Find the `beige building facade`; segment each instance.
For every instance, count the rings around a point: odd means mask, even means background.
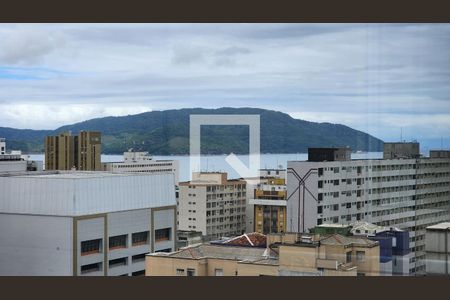
[[[376,276],[380,276],[379,251],[379,243],[366,238],[356,237],[346,237],[336,234],[324,236],[305,236],[294,234],[276,234],[267,236],[267,247],[260,247],[208,244],[193,245],[172,253],[155,253],[146,255],[146,276]]]

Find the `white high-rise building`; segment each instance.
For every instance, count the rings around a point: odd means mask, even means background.
[[[0,155],[2,155],[6,153],[6,139],[4,138],[0,138]]]
[[[287,181],[288,196],[287,203],[287,231],[298,232],[305,232],[317,225],[324,223],[330,223],[349,224],[356,221],[365,221],[381,226],[394,226],[410,232],[410,252],[409,267],[410,273],[421,273],[425,271],[425,228],[431,225],[450,220],[450,158],[428,158],[420,157],[412,158],[340,160],[333,160],[333,155],[328,155],[326,160],[321,160],[324,156],[311,153],[310,158],[322,157],[314,161],[289,161],[287,170],[288,174]],[[397,156],[404,157],[401,153]]]
[[[145,263],[145,254],[152,252],[169,252],[175,250],[176,234],[176,205],[173,174],[136,174],[76,171],[49,171],[18,174],[5,174],[0,176],[0,275],[77,276],[103,275],[116,276],[144,275]]]
[[[179,164],[177,160],[153,160],[152,156],[147,152],[135,152],[130,150],[130,151],[124,153],[124,162],[110,162],[102,163],[102,169],[105,171],[117,172],[134,173],[148,173],[152,174],[165,173],[170,173],[174,174],[175,178],[175,185],[178,185],[179,181]]]

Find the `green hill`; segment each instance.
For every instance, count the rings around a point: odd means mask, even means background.
[[[148,151],[154,155],[189,154],[189,115],[194,114],[259,114],[261,118],[261,153],[294,153],[307,152],[308,147],[350,146],[353,150],[370,151],[382,151],[382,141],[363,132],[355,130],[347,126],[338,124],[311,122],[295,119],[284,113],[268,110],[253,108],[229,108],[209,109],[194,108],[174,110],[155,111],[126,116],[97,118],[74,124],[61,127],[53,131],[45,130],[27,130],[0,127],[0,137],[7,138],[8,149],[19,149],[29,153],[43,153],[44,136],[70,130],[75,134],[82,130],[96,130],[102,132],[102,152],[106,154],[118,154],[130,148],[137,150]],[[202,153],[216,154],[233,153],[241,154],[248,153],[248,126],[202,126]]]

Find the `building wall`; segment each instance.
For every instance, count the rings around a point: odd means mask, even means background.
[[[239,263],[238,262],[237,267],[238,276],[279,276],[279,266],[277,265],[254,264],[246,263]]]
[[[412,252],[409,256],[411,273],[424,271],[425,265],[425,227],[447,220],[450,207],[450,159],[437,159],[423,158],[418,160],[413,159],[359,160],[327,162],[288,162],[288,174],[287,185],[289,198],[287,208],[288,220],[288,231],[304,232],[321,223],[334,223],[349,224],[358,220],[366,221],[381,226],[395,226],[410,232],[409,246]],[[319,169],[323,169],[323,175],[318,177]],[[304,180],[304,184],[299,182],[298,176]],[[319,189],[319,181],[323,183]]]
[[[73,247],[72,226],[72,218],[68,217],[57,217],[33,215],[9,214],[0,213],[0,276],[70,276],[73,274],[72,267]]]
[[[426,273],[429,274],[444,275],[448,275],[450,272],[450,229],[445,230],[427,230],[426,233]]]
[[[23,172],[27,170],[27,162],[25,161],[1,161],[0,159],[0,172]]]
[[[144,175],[126,174],[113,174],[103,176],[100,172],[99,176],[74,178],[61,176],[56,178],[51,175],[43,176],[22,176],[0,177],[0,212],[57,215],[72,215],[77,216],[126,210],[176,205],[173,177],[173,174]]]
[[[195,260],[191,259],[173,258],[167,259],[169,258],[154,256],[147,256],[146,261],[145,276],[186,276],[187,272],[187,269],[191,269],[195,270],[196,276],[207,276],[207,267],[206,259]],[[177,269],[181,269],[184,270],[184,274],[177,274]]]
[[[186,183],[180,184],[179,189],[178,221],[180,230],[190,230],[201,231],[206,239],[212,239],[219,238],[223,236],[234,236],[242,234],[245,230],[246,224],[245,218],[246,214],[246,185],[244,181],[230,181],[223,185],[202,184],[197,185]],[[218,177],[217,180],[222,180],[222,177]],[[236,187],[240,184],[241,188]]]

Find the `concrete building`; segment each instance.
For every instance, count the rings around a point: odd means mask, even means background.
[[[450,158],[450,150],[430,150],[429,154],[430,158]]]
[[[23,160],[21,156],[16,154],[0,154],[0,173],[7,173],[22,172],[27,171],[27,161]]]
[[[384,159],[409,158],[420,158],[420,146],[418,142],[391,142],[389,143],[384,143],[383,156]]]
[[[203,236],[202,232],[196,231],[190,231],[178,230],[177,233],[177,249],[189,246],[196,244],[200,244],[203,243]]]
[[[351,159],[351,149],[347,147],[343,148],[343,147],[339,148],[308,148],[308,160],[317,162],[324,161],[343,161]]]
[[[175,184],[178,185],[179,183],[179,162],[176,160],[153,160],[152,156],[147,152],[135,152],[131,151],[124,152],[124,162],[112,162],[102,163],[102,168],[104,171],[119,172],[144,173],[149,173],[153,174],[162,173],[170,173],[174,174],[175,178]]]
[[[426,236],[425,241],[426,249],[426,271],[427,275],[449,275],[450,269],[450,261],[449,257],[450,253],[450,240],[449,236],[450,230],[450,222],[443,222],[426,228]]]
[[[215,239],[224,236],[234,236],[239,235],[245,232],[246,200],[246,182],[238,179],[227,180],[227,173],[213,172],[194,172],[192,176],[192,181],[179,183],[178,216],[178,226],[180,230],[191,231],[202,231],[205,240]]]
[[[287,194],[285,180],[286,170],[264,169],[260,171],[260,177],[257,184],[253,184],[249,181],[247,181],[247,232],[258,232],[263,234],[284,232],[286,224],[286,196]]]
[[[356,221],[365,221],[381,226],[397,227],[409,232],[409,246],[411,250],[409,261],[410,274],[425,272],[425,227],[448,220],[450,208],[450,158],[397,158],[395,159],[366,159],[335,161],[288,161],[288,170],[287,186],[288,193],[287,204],[287,230],[294,232],[303,232],[323,223],[350,224]],[[393,153],[396,158],[403,155]]]
[[[76,276],[103,275],[143,275],[145,266],[145,253],[161,251],[169,252],[175,250],[176,232],[176,207],[173,174],[160,174],[156,175],[73,171],[50,171],[38,173],[29,173],[0,176],[0,275]]]
[[[74,141],[76,146],[75,153],[77,156],[76,166],[77,170],[92,171],[101,171],[101,133],[97,131],[80,131],[79,135],[74,137]]]
[[[379,276],[379,249],[378,242],[361,237],[347,237],[334,234],[325,236],[298,234],[271,234],[266,236],[256,233],[242,235],[229,240],[196,245],[184,248],[172,253],[162,253],[148,254],[146,258],[146,276],[353,276],[360,275]]]
[[[101,171],[101,133],[94,131],[80,131],[79,135],[75,136],[68,132],[61,133],[56,136],[47,136],[45,139],[45,170],[72,170],[72,169],[88,171]]]

